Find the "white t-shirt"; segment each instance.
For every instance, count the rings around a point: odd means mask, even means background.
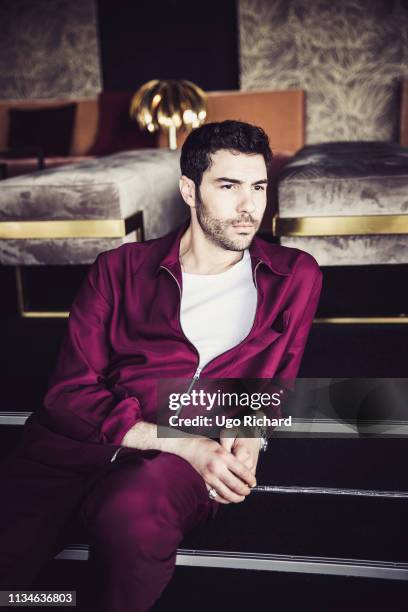
[[[250,254],[246,248],[242,259],[226,271],[218,274],[202,275],[182,272],[182,293],[180,317],[180,323],[185,335],[197,349],[200,355],[199,367],[203,368],[210,360],[240,343],[249,333],[253,325],[257,303],[257,291],[253,281]]]

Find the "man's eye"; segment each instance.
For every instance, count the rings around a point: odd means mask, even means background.
[[[224,184],[226,185],[222,185],[221,188],[222,189],[230,190],[228,189],[230,189],[235,185],[231,184]]]
[[[254,187],[256,191],[263,191],[265,190],[265,186],[263,185],[255,185]]]

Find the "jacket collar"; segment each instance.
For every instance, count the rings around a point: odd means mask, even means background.
[[[252,271],[258,263],[264,263],[274,274],[285,276],[291,275],[292,271],[285,260],[284,253],[284,249],[279,245],[268,243],[256,234],[249,248],[249,252],[251,257]],[[179,257],[180,242],[183,235],[191,223],[189,218],[175,230],[165,236],[161,239],[163,248],[161,250],[162,255],[154,268],[157,275],[161,267],[166,268],[172,272],[180,283],[182,275]]]

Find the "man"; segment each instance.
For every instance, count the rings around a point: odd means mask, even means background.
[[[25,566],[27,578],[35,560],[39,563],[58,548],[60,527],[78,508],[100,559],[103,573],[101,607],[108,611],[149,611],[174,573],[176,550],[186,533],[215,515],[219,504],[243,502],[256,482],[255,474],[260,446],[260,437],[222,435],[218,441],[205,436],[161,437],[157,435],[157,379],[162,378],[185,378],[191,380],[190,389],[199,378],[270,379],[290,380],[296,377],[320,294],[322,273],[312,256],[299,250],[270,244],[256,236],[266,205],[267,168],[272,158],[267,136],[261,129],[235,120],[201,126],[190,134],[182,149],[180,191],[191,212],[191,219],[169,235],[142,243],[129,243],[98,256],[72,305],[68,327],[43,408],[28,420],[19,457],[23,455],[26,466],[15,468],[11,459],[8,484],[10,517],[23,508],[24,497],[35,505],[31,527],[23,524],[32,552],[27,563],[28,545],[21,535],[13,559],[0,558],[0,567],[10,579],[15,568]],[[47,506],[35,500],[26,475],[30,469],[35,487],[54,500],[53,520],[46,524]],[[11,549],[11,534],[3,536]]]

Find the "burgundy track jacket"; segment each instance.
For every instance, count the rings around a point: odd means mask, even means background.
[[[157,403],[157,378],[184,378],[193,380],[197,376],[198,354],[181,329],[179,316],[182,287],[182,277],[179,255],[180,239],[190,224],[189,220],[174,231],[160,238],[138,243],[127,243],[98,255],[81,286],[72,305],[64,339],[42,408],[31,415],[25,426],[24,439],[31,455],[51,463],[75,462],[79,468],[108,461],[119,447],[124,434],[140,419],[156,423]],[[269,243],[256,235],[249,248],[253,275],[258,294],[256,314],[252,329],[242,342],[211,360],[198,374],[203,378],[239,378],[292,380],[296,378],[321,291],[322,273],[315,259],[305,251]]]

